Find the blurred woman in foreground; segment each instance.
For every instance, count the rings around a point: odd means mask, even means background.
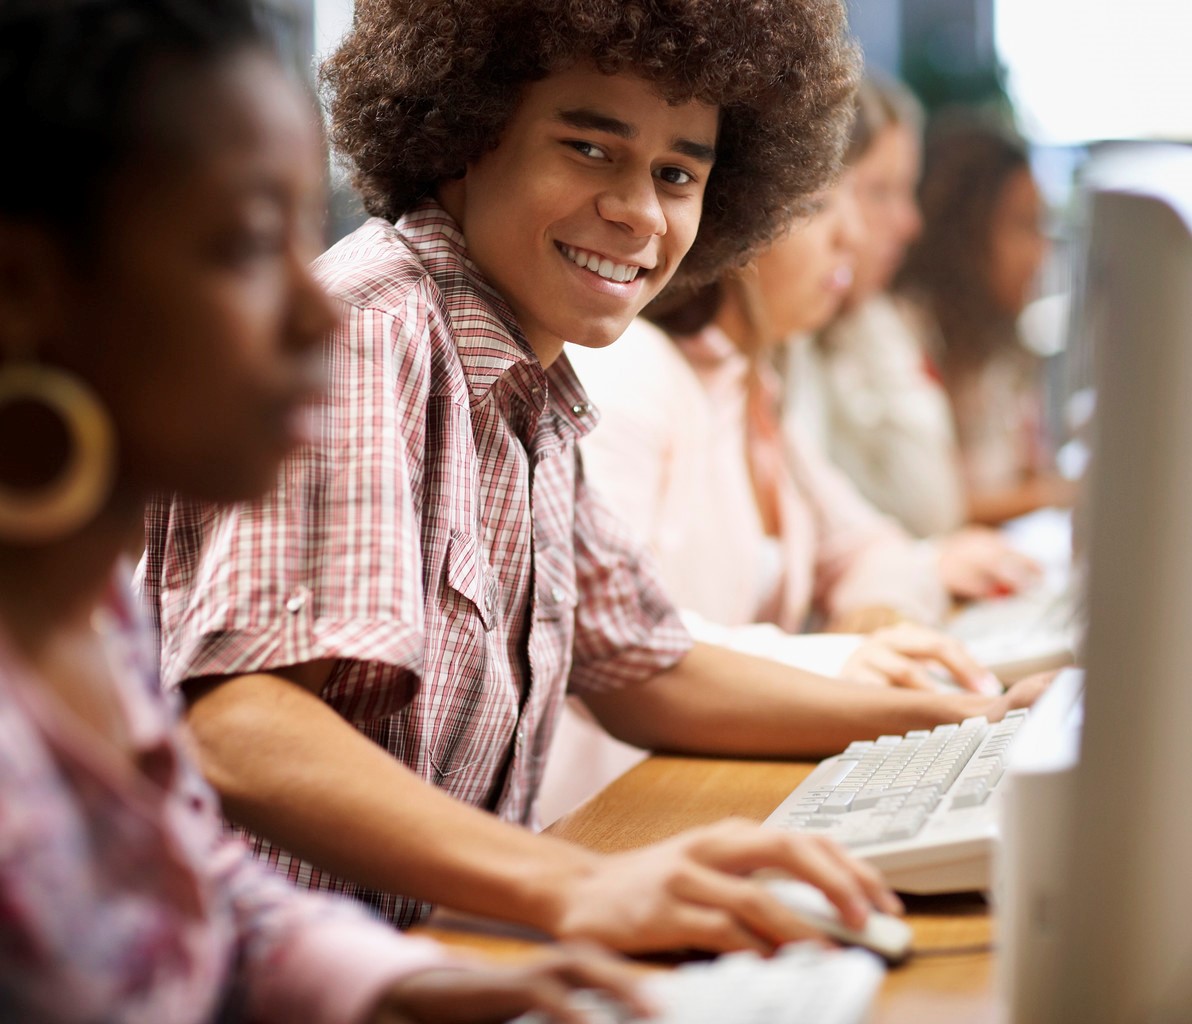
[[[273,483],[281,458],[308,435],[305,410],[321,389],[321,339],[333,320],[331,306],[306,269],[320,238],[321,142],[308,106],[267,55],[244,0],[29,0],[0,8],[0,91],[6,98],[7,130],[25,152],[0,164],[0,816],[0,1020],[195,1024],[206,1021],[499,1022],[533,1007],[576,1021],[563,1004],[569,984],[612,986],[633,1002],[619,968],[570,953],[520,973],[476,971],[426,942],[402,937],[350,904],[299,892],[250,861],[243,847],[222,834],[215,798],[197,774],[157,685],[155,651],[128,593],[122,555],[138,537],[145,498],[154,490],[177,490],[216,502],[251,498]]]

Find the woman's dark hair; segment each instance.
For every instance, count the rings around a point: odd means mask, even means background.
[[[978,367],[995,354],[1017,344],[1016,318],[1001,307],[992,294],[989,269],[994,212],[1010,177],[1030,168],[1025,144],[996,123],[969,112],[955,111],[939,116],[928,128],[924,154],[924,170],[918,194],[924,226],[896,280],[894,289],[928,308],[938,325],[942,347],[940,358],[942,371],[949,376]]]
[[[689,287],[712,280],[727,266],[740,264],[786,225],[811,194],[832,179],[846,141],[857,69],[856,49],[848,37],[841,0],[357,0],[355,28],[321,70],[332,118],[332,140],[354,166],[354,182],[369,213],[394,220],[497,143],[526,85],[579,62],[590,62],[602,73],[630,72],[652,83],[669,102],[698,101],[719,106],[722,112],[716,164],[709,180],[699,235],[676,275],[676,285]]]
[[[159,124],[146,115],[148,100],[171,73],[210,66],[248,47],[265,46],[249,0],[4,0],[0,5],[0,94],[4,99],[4,129],[13,146],[0,164],[0,218],[48,226],[82,244],[99,219],[106,190],[123,167],[142,150]]]
[[[882,131],[890,125],[905,127],[918,138],[923,132],[924,115],[922,106],[912,91],[898,80],[878,75],[867,75],[858,87],[855,101],[856,113],[845,163],[855,163],[862,159]]]

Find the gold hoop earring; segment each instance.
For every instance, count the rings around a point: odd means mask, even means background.
[[[0,368],[0,407],[21,402],[35,403],[47,407],[62,423],[71,448],[65,464],[54,480],[32,491],[0,485],[0,538],[13,543],[28,544],[45,543],[72,533],[95,516],[110,494],[115,468],[115,437],[110,417],[94,393],[79,378],[37,363],[24,361]]]

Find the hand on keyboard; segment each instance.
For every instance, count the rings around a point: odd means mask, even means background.
[[[985,712],[985,717],[992,722],[998,722],[1011,712],[1030,708],[1048,687],[1057,674],[1056,670],[1024,678],[1008,688],[1004,694],[994,699]]]
[[[1002,693],[1002,687],[995,677],[976,662],[961,642],[935,630],[911,623],[902,623],[870,634],[853,655],[849,657],[840,673],[842,678],[871,683],[929,690],[941,689],[940,685],[933,677],[933,671],[940,667],[963,689],[986,694]]]
[[[419,971],[393,985],[365,1024],[496,1024],[530,1011],[542,1015],[538,1019],[577,1024],[588,1024],[590,1017],[574,1004],[577,994],[586,999],[598,998],[633,1018],[651,1019],[657,1006],[642,988],[643,974],[624,962],[593,948],[575,946],[555,948],[549,955],[532,965],[492,967],[466,963],[459,967]]]
[[[961,599],[976,599],[1020,592],[1036,585],[1042,580],[1042,568],[1038,562],[1012,547],[997,531],[982,527],[967,527],[943,536],[939,542],[939,562],[941,579],[952,596]]]
[[[564,902],[550,928],[559,937],[594,939],[629,953],[694,948],[715,952],[749,949],[768,952],[787,942],[820,935],[788,910],[758,883],[744,876],[761,869],[775,869],[817,885],[839,909],[847,927],[862,928],[870,907],[897,914],[902,907],[874,870],[849,856],[837,844],[823,837],[774,833],[747,822],[726,820],[639,850],[610,855],[593,862],[586,875],[570,886]]]
[[[712,962],[687,964],[672,971],[651,974],[642,986],[658,1011],[651,1024],[859,1024],[866,1019],[884,972],[878,960],[863,951],[833,951],[809,944],[787,946],[768,960],[750,952],[724,956]],[[630,1024],[641,1019],[616,1003],[591,993],[580,993],[572,999],[574,1007],[581,1012],[580,1024]],[[526,1015],[511,1024],[549,1024],[551,1018],[538,1013]]]

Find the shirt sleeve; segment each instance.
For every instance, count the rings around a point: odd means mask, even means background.
[[[275,1024],[357,1024],[392,984],[414,972],[434,968],[467,967],[467,959],[453,957],[432,941],[408,937],[375,919],[347,898],[297,889],[251,857],[245,845],[222,828],[217,798],[175,733],[170,742],[177,757],[169,791],[170,822],[177,844],[200,878],[207,927],[227,935],[232,967],[221,1001],[230,1018]]]
[[[262,500],[221,509],[176,499],[158,503],[149,511],[143,585],[162,640],[162,677],[166,687],[176,687],[190,677],[249,673],[329,658],[391,667],[383,672],[357,673],[350,688],[356,707],[338,709],[351,718],[395,711],[412,696],[421,667],[424,622],[419,512],[416,501],[422,468],[429,383],[428,303],[415,285],[402,301],[383,310],[346,304],[325,356],[329,385],[328,400],[320,412],[316,440],[286,460],[276,489]]]
[[[266,1024],[286,1024],[299,1020],[313,1024],[356,1024],[391,985],[410,974],[426,969],[465,966],[431,941],[406,936],[371,918],[347,900],[295,889],[257,864],[238,841],[225,836],[209,860],[212,878],[231,906],[237,935],[238,965],[232,988],[244,1005],[248,1019]]]
[[[691,649],[692,641],[665,591],[650,554],[632,539],[628,530],[589,489],[581,473],[577,485],[575,547],[578,601],[570,687],[576,692],[605,690],[645,680],[673,666]]]

